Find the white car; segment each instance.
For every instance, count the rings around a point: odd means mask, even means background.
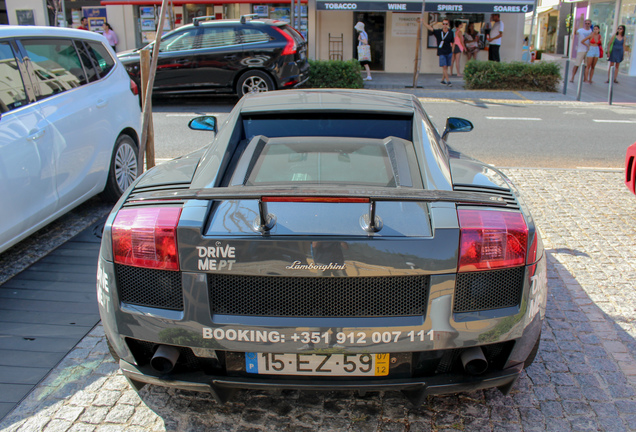
[[[30,26],[0,26],[0,253],[88,199],[100,193],[108,200],[117,200],[138,175],[138,145],[141,134],[141,114],[137,87],[130,78],[103,36],[85,30]]]

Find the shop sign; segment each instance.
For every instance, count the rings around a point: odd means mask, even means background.
[[[461,1],[439,2],[425,2],[425,12],[454,13],[522,13],[532,12],[534,8],[534,0],[501,0],[497,1],[471,0],[465,0]],[[408,0],[393,2],[371,0],[342,2],[329,0],[317,0],[317,10],[334,11],[389,12],[421,12],[422,6],[422,1]]]

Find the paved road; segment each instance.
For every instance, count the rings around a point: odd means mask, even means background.
[[[0,429],[8,431],[219,431],[304,430],[339,431],[425,431],[429,430],[498,431],[598,431],[636,430],[636,230],[636,197],[630,195],[622,183],[622,175],[616,172],[595,170],[507,169],[506,173],[515,181],[532,210],[542,233],[547,251],[550,291],[547,316],[538,357],[506,398],[495,390],[429,398],[422,407],[412,407],[399,392],[371,393],[363,397],[350,392],[324,393],[287,391],[271,393],[242,390],[234,402],[218,405],[209,395],[147,386],[138,396],[128,385],[109,356],[101,327],[96,327],[22,404],[0,424]]]
[[[475,129],[470,133],[451,135],[449,143],[467,154],[497,166],[547,167],[558,168],[593,167],[617,168],[624,165],[625,149],[636,140],[636,106],[612,106],[566,101],[553,102],[545,101],[532,102],[508,100],[486,101],[475,99],[457,101],[425,97],[421,98],[429,115],[439,129],[443,129],[447,116],[465,117],[474,123]],[[213,137],[212,133],[188,130],[187,123],[192,117],[203,114],[214,115],[223,120],[236,101],[229,98],[193,99],[161,100],[155,103],[154,121],[156,140],[156,153],[158,158],[172,158],[195,150],[209,143]]]

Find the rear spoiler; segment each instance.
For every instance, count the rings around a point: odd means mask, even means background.
[[[272,216],[267,213],[267,203],[284,201],[291,202],[348,202],[369,203],[368,226],[364,228],[370,232],[376,232],[380,229],[376,222],[376,203],[393,201],[404,202],[451,202],[461,204],[486,205],[491,206],[504,207],[508,204],[502,197],[495,194],[476,192],[436,190],[419,190],[395,188],[377,188],[373,189],[361,188],[339,188],[323,187],[319,188],[296,187],[285,188],[267,187],[232,186],[215,188],[168,190],[132,193],[127,199],[127,203],[151,203],[159,201],[174,200],[258,200],[259,212],[259,225],[257,229],[262,232],[269,231],[275,223]]]

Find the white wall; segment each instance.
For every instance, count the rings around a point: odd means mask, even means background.
[[[134,19],[133,6],[131,5],[114,5],[110,6],[106,6],[107,20],[113,28],[119,39],[119,43],[117,46],[117,52],[136,48],[135,44],[136,42],[135,35],[137,27],[136,19]]]
[[[49,26],[48,18],[48,14],[46,11],[46,4],[45,0],[6,0],[7,13],[10,26],[11,25],[18,25],[16,10],[27,10],[31,9],[34,13],[35,25],[42,26]]]

